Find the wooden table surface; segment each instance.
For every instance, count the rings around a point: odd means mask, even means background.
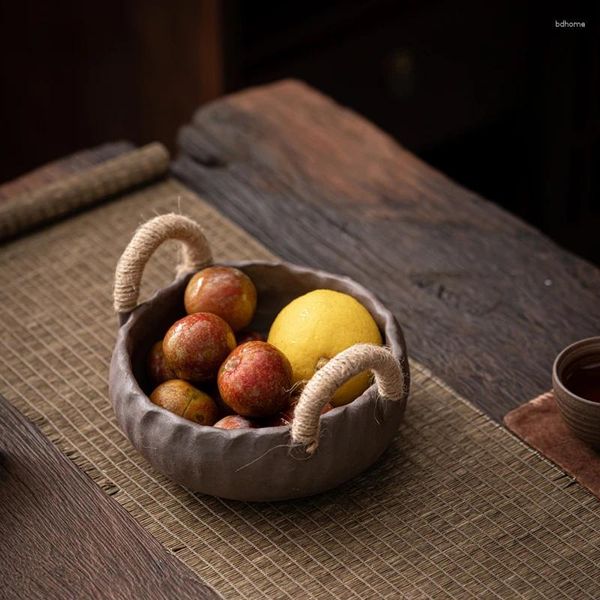
[[[566,252],[517,219],[452,182],[414,157],[369,123],[302,84],[285,82],[232,95],[202,108],[179,138],[183,151],[172,172],[283,258],[350,275],[373,289],[396,314],[405,330],[410,354],[494,418],[549,387],[551,360],[565,343],[600,332],[600,270]],[[65,458],[40,432],[0,397],[0,597],[36,598],[91,597],[131,598],[212,597],[211,592],[181,563],[166,551],[114,501]],[[123,151],[122,145],[100,149],[103,157]],[[498,166],[499,177],[510,177]]]
[[[300,82],[288,81],[235,94],[200,109],[178,138],[183,152],[172,169],[177,176],[284,259],[350,275],[377,293],[397,317],[405,331],[409,354],[431,369],[439,377],[498,421],[507,411],[550,388],[552,360],[565,345],[578,339],[600,334],[600,270],[565,251],[531,227],[486,200],[452,182],[407,151],[371,124]],[[498,164],[498,178],[512,176]]]

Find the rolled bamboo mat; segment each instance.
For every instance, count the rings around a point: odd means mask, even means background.
[[[137,225],[153,215],[175,210],[197,219],[206,230],[217,259],[270,258],[270,252],[175,181],[164,181],[63,221],[0,248],[0,392],[42,428],[56,444],[170,550],[226,598],[600,598],[600,507],[594,497],[481,413],[418,364],[412,363],[413,384],[406,419],[390,449],[373,469],[330,493],[297,501],[254,505],[195,495],[151,470],[117,428],[107,396],[107,371],[117,325],[111,306],[112,279],[116,260]],[[148,266],[143,294],[168,282],[173,263],[174,246],[162,248]]]
[[[62,169],[73,169],[77,164],[77,160],[54,164],[39,170],[37,175],[30,175],[24,178],[25,185],[20,186],[18,180],[5,187],[6,196],[0,203],[0,242],[42,224],[66,215],[76,210],[81,210],[99,201],[116,194],[122,193],[135,186],[152,180],[166,173],[169,163],[169,155],[165,147],[158,143],[152,143],[144,147],[114,156],[110,156],[105,160],[86,168],[68,173],[57,179],[53,176]],[[84,162],[101,158],[103,153],[96,151],[94,155],[82,153],[79,158]],[[32,183],[41,182],[48,175],[50,181],[44,185],[37,185],[30,187]],[[17,193],[9,194],[20,188],[24,188]]]
[[[13,180],[0,184],[0,203],[4,200],[31,191],[36,191],[40,188],[53,183],[67,176],[79,173],[84,170],[132,151],[135,147],[130,142],[120,141],[106,143],[100,146],[89,149],[84,149],[45,164]]]

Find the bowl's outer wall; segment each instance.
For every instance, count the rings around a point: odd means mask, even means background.
[[[152,344],[161,338],[172,323],[184,314],[182,298],[189,275],[160,291],[151,299],[134,310],[119,332],[110,367],[109,393],[119,425],[134,446],[156,469],[191,490],[235,500],[266,501],[289,499],[315,494],[339,485],[369,467],[384,451],[396,433],[405,409],[406,398],[396,402],[378,398],[374,385],[349,405],[335,409],[321,418],[320,446],[310,459],[300,447],[291,448],[289,428],[283,427],[246,430],[225,430],[201,426],[164,410],[149,401],[145,367],[146,355]],[[250,275],[258,290],[259,307],[251,328],[266,332],[278,311],[294,298],[313,289],[330,288],[351,294],[364,304],[374,317],[385,337],[386,343],[401,363],[408,389],[409,373],[405,344],[401,330],[394,317],[369,291],[350,279],[285,263],[230,262]]]

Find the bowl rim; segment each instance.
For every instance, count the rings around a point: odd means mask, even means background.
[[[126,315],[119,326],[115,349],[115,353],[122,347],[127,359],[122,366],[126,367],[131,380],[132,390],[142,398],[146,410],[158,412],[176,424],[195,427],[201,433],[217,434],[225,439],[234,439],[241,436],[268,436],[279,437],[287,431],[291,439],[291,427],[283,425],[277,426],[267,426],[258,428],[224,429],[197,423],[167,410],[151,402],[146,392],[142,389],[134,372],[132,362],[132,353],[127,350],[127,339],[131,328],[135,321],[134,316],[143,316],[145,312],[152,310],[152,305],[155,300],[183,285],[184,280],[188,279],[197,271],[191,270],[179,275],[169,284],[154,291],[151,296]],[[377,306],[385,320],[384,332],[384,346],[388,347],[399,362],[405,378],[405,392],[402,399],[397,401],[387,400],[403,408],[407,402],[410,384],[410,373],[407,350],[403,332],[394,315],[370,290],[350,277],[296,264],[282,260],[227,260],[212,262],[216,265],[230,266],[241,269],[245,267],[258,266],[277,269],[282,268],[299,273],[311,273],[344,282],[355,288]],[[359,411],[376,396],[376,387],[374,381],[363,393],[348,404],[336,407],[321,416],[325,423],[330,422],[346,411]],[[397,353],[388,341],[387,329],[391,327],[396,340]]]
[[[552,370],[553,381],[560,389],[564,393],[576,401],[583,403],[584,405],[593,406],[600,410],[600,403],[589,400],[576,394],[566,387],[558,373],[559,364],[564,360],[566,354],[579,347],[594,342],[600,344],[600,336],[591,336],[573,342],[561,350],[554,360]],[[556,401],[560,404],[560,398],[556,397]]]

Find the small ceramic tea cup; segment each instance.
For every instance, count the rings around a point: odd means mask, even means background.
[[[592,401],[578,395],[569,389],[568,382],[574,371],[600,362],[600,337],[592,337],[575,342],[561,351],[554,362],[552,374],[554,396],[562,416],[567,424],[578,438],[600,450],[600,402]]]

